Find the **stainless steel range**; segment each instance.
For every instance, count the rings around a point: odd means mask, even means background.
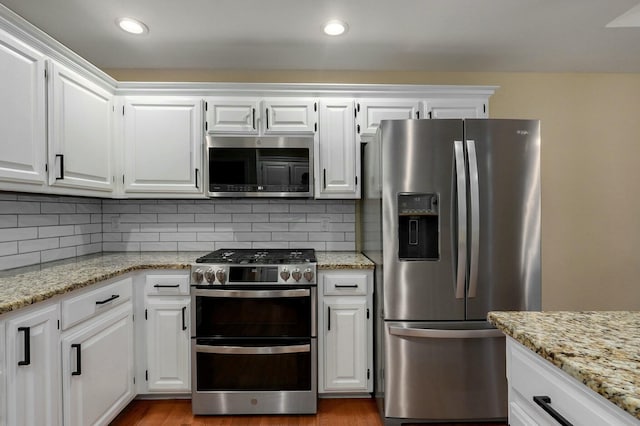
[[[314,249],[286,250],[220,249],[197,259],[191,269],[192,379],[192,410],[194,414],[311,414],[317,412],[317,386],[316,259]]]

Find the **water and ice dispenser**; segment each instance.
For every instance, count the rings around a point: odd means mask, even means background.
[[[439,211],[438,194],[434,193],[411,194],[398,194],[398,225],[399,260],[439,260],[440,255],[439,248]]]

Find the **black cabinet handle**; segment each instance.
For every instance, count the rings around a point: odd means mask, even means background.
[[[186,321],[185,323],[186,310],[186,306],[182,307],[182,331],[187,330]]]
[[[56,177],[56,179],[64,179],[64,155],[62,154],[56,154],[55,156],[56,158],[60,158],[60,177]]]
[[[534,396],[533,401],[543,409],[547,413],[561,425],[564,426],[573,426],[572,424],[553,408],[551,406],[551,398],[547,396]]]
[[[252,127],[255,131],[256,128],[255,119],[255,108],[252,108]]]
[[[95,301],[96,305],[102,305],[112,301],[120,297],[119,295],[113,295],[107,299],[100,301]]]
[[[76,349],[76,370],[71,373],[74,376],[81,375],[82,371],[81,370],[81,344],[72,344],[71,347]]]
[[[30,327],[19,327],[17,332],[24,332],[24,359],[25,360],[17,362],[19,366],[23,366],[30,365]]]
[[[168,285],[156,284],[152,287],[157,288],[179,288],[179,284],[172,285]]]
[[[266,108],[266,129],[269,129],[269,110],[270,109]]]
[[[326,189],[326,169],[323,169],[323,189]]]
[[[353,284],[345,285],[336,284],[335,287],[336,288],[358,288],[358,286],[357,284]]]
[[[331,319],[331,309],[329,305],[328,309],[327,320],[327,330],[330,331]]]
[[[197,167],[195,170],[195,185],[196,189],[199,189],[198,180],[199,169]]]

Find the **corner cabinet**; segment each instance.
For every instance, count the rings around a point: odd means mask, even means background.
[[[106,196],[111,194],[114,188],[112,155],[114,106],[112,93],[65,67],[54,62],[50,68],[49,113],[49,164],[51,168],[49,175],[49,185],[62,187],[79,188],[104,192]]]
[[[354,111],[354,101],[350,99],[320,99],[320,117],[319,146],[317,152],[315,187],[316,198],[335,198],[339,199],[360,198],[361,186],[359,182],[360,174],[360,158],[359,145],[356,140],[355,134]]]
[[[122,178],[124,193],[130,196],[187,195],[194,196],[203,194],[202,154],[203,138],[203,102],[200,98],[166,97],[127,97],[122,108],[124,119],[123,157],[124,167]]]
[[[319,341],[318,370],[318,388],[320,394],[365,394],[373,391],[373,309],[372,304],[373,270],[320,270],[318,274],[319,289],[318,336]]]
[[[418,119],[423,118],[421,115],[421,101],[413,99],[361,99],[356,102],[356,111],[355,115],[357,120],[356,129],[357,134],[362,135],[375,135],[381,120],[402,119]]]
[[[60,332],[58,328],[60,313],[58,304],[30,308],[25,308],[26,312],[19,313],[6,320],[6,377],[8,390],[7,394],[6,419],[7,425],[59,425],[61,421],[60,352],[59,342]]]
[[[4,32],[0,31],[0,91],[2,98],[0,105],[0,181],[22,184],[27,191],[44,191],[46,182],[46,109],[45,56]]]

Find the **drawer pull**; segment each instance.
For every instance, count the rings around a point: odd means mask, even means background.
[[[182,313],[182,329],[183,331],[187,330],[186,321],[185,322],[186,312],[186,306],[183,306],[181,311]]]
[[[23,366],[30,365],[30,327],[18,327],[18,332],[24,332],[24,359],[25,360],[17,362],[19,366]]]
[[[76,349],[76,370],[71,373],[74,376],[81,375],[81,344],[72,344],[71,347]]]
[[[157,288],[179,288],[180,285],[178,284],[172,285],[168,285],[156,284],[152,287]]]
[[[112,301],[120,297],[119,295],[113,295],[107,299],[100,301],[95,301],[96,305],[102,305]]]
[[[337,288],[358,288],[358,285],[356,284],[335,284],[334,287]]]
[[[551,406],[551,398],[547,396],[534,396],[533,401],[543,409],[547,413],[561,425],[564,426],[574,426],[553,408]]]

